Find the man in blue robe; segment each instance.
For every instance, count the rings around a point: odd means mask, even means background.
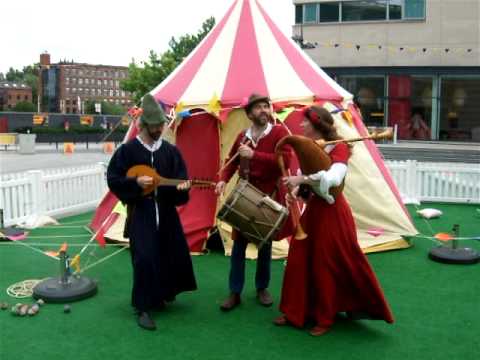
[[[133,271],[132,306],[136,309],[138,326],[150,330],[156,330],[156,325],[150,312],[164,308],[165,302],[173,301],[176,295],[185,291],[191,291],[197,288],[188,246],[177,211],[176,206],[183,205],[188,202],[190,182],[186,181],[176,187],[160,186],[148,195],[142,195],[143,190],[154,182],[151,176],[128,177],[127,172],[133,165],[146,165],[152,167],[162,177],[176,179],[188,179],[185,163],[178,149],[174,146],[161,138],[166,119],[164,112],[151,95],[147,94],[143,99],[143,112],[140,122],[140,132],[137,137],[120,146],[111,159],[107,172],[107,181],[110,189],[127,207],[128,216],[125,225],[124,236],[129,238]]]

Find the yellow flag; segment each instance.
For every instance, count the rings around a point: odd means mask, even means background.
[[[112,212],[117,213],[126,217],[127,215],[127,211],[125,206],[124,206],[119,200],[113,209]]]
[[[177,104],[175,108],[175,112],[178,113],[183,111],[184,107],[184,103],[181,101],[178,103]]]
[[[207,107],[207,111],[218,116],[220,112],[221,108],[220,100],[219,99],[216,93],[215,92]]]

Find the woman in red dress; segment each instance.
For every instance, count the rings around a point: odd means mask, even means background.
[[[330,187],[340,185],[346,175],[350,149],[344,142],[334,145],[327,145],[324,150],[328,153],[332,161],[332,165],[328,171],[322,171],[309,176],[292,176],[284,178],[284,182],[291,187],[298,189],[298,185],[305,184],[310,188],[306,208],[300,220],[303,227],[308,236],[305,240],[291,240],[281,296],[280,311],[284,314],[273,322],[277,325],[291,325],[303,328],[307,322],[313,321],[314,327],[310,330],[311,335],[318,336],[327,332],[334,322],[336,315],[344,311],[350,319],[366,318],[384,320],[389,323],[393,323],[394,319],[375,275],[357,241],[356,229],[351,210],[344,196],[340,194],[334,199],[328,192]],[[315,106],[306,109],[302,125],[305,136],[318,140],[330,141],[340,139],[335,129],[333,117],[326,109]]]

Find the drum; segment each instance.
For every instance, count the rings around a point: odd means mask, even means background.
[[[253,243],[260,247],[265,243],[274,239],[275,236],[282,227],[288,216],[288,210],[283,206],[256,188],[245,180],[240,180],[230,194],[219,212],[217,218],[227,223],[240,232]]]

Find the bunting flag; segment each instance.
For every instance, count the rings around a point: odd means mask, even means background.
[[[300,38],[296,39],[304,44],[309,44],[308,48],[311,49],[318,47],[323,48],[334,48],[338,49],[342,48],[353,49],[357,51],[361,51],[365,49],[371,51],[387,51],[391,53],[399,53],[403,52],[411,54],[417,53],[426,54],[432,53],[437,55],[441,53],[447,54],[452,53],[459,55],[463,54],[466,55],[473,55],[474,52],[479,50],[472,47],[452,47],[448,46],[442,47],[434,47],[418,45],[414,46],[406,45],[395,45],[375,44],[371,43],[365,44],[353,44],[349,42],[342,43],[340,42],[332,43],[334,42],[310,42]]]

